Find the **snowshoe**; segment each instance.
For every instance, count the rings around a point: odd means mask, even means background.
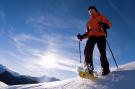
[[[78,75],[82,78],[93,80],[96,80],[98,77],[94,74],[93,70],[90,70],[89,67],[87,67],[83,65],[82,65],[80,66],[79,66],[77,70],[78,70]]]

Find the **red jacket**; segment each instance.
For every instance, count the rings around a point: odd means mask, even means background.
[[[99,22],[101,22],[107,24],[110,29],[111,25],[111,24],[108,19],[104,16],[98,13],[97,12],[95,16],[91,16],[89,20],[86,25],[86,34],[88,34],[88,37],[93,36],[97,37],[101,36],[105,36],[105,34],[101,29],[101,28],[98,23]]]

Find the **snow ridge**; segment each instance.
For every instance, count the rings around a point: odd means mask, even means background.
[[[20,76],[19,74],[7,68],[5,68],[7,67],[0,64],[0,74],[6,71],[10,72],[12,75],[17,77]]]
[[[120,68],[119,69],[114,71],[108,75],[106,76],[99,76],[99,79],[95,81],[92,81],[87,79],[83,79],[79,77],[74,78],[62,81],[46,83],[32,84],[25,85],[11,86],[3,88],[4,89],[134,89],[135,87],[135,83],[134,85],[135,79],[135,62],[131,62],[133,63],[129,63],[125,65],[120,66]],[[129,67],[131,68],[128,68]]]
[[[6,67],[2,65],[0,65],[0,73],[3,73],[6,69]]]

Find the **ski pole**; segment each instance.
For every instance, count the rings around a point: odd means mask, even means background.
[[[106,37],[106,40],[107,44],[112,56],[114,61],[117,68],[118,70],[118,65],[115,58],[111,48],[107,39]],[[101,29],[103,33],[104,31],[101,25]]]
[[[107,44],[110,51],[112,55],[114,61],[117,68],[118,70],[118,65],[115,58],[110,46],[108,40],[106,39]]]
[[[79,41],[79,50],[80,60],[80,64],[81,62],[81,52],[80,43],[80,39]]]

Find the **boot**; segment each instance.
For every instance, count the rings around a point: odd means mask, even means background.
[[[110,69],[108,68],[105,69],[105,67],[102,72],[103,77],[104,75],[108,75],[110,73]]]
[[[90,72],[88,73],[92,75],[93,75],[93,67],[89,65],[86,65],[86,71]]]

